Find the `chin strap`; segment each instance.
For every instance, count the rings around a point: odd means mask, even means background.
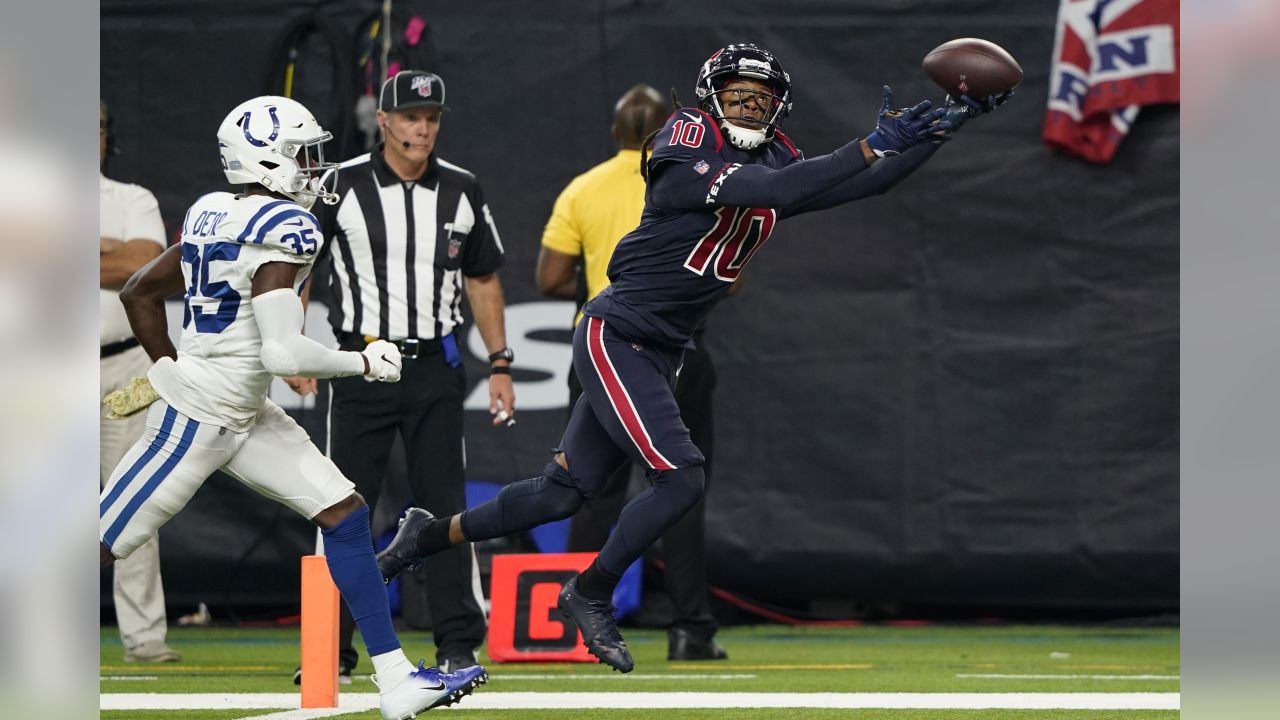
[[[765,129],[753,130],[739,127],[726,120],[721,120],[721,126],[725,131],[731,143],[736,147],[743,150],[749,150],[757,148],[769,140]]]
[[[720,126],[724,131],[732,145],[743,150],[751,150],[759,147],[771,139],[768,135],[768,127],[753,130],[736,126],[724,117],[724,112],[717,98],[713,97],[711,101],[712,115],[719,118]],[[777,119],[776,111],[773,119]]]

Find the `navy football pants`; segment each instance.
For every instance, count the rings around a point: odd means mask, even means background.
[[[570,466],[567,473],[552,461],[541,476],[509,484],[494,499],[461,514],[462,530],[471,541],[500,537],[573,515],[588,498],[603,488],[607,479],[629,458],[645,465],[652,486],[631,500],[622,510],[616,530],[602,549],[596,565],[615,579],[697,503],[704,491],[703,456],[690,439],[674,397],[674,383],[682,352],[675,349],[645,347],[613,332],[602,319],[585,317],[575,331],[573,345],[575,370],[584,386],[560,444]]]
[[[703,465],[703,455],[692,442],[675,399],[674,388],[682,352],[674,349],[644,347],[615,333],[605,320],[585,316],[575,331],[573,343],[574,368],[584,391],[574,408],[561,443],[569,464],[569,474],[585,496],[590,497],[602,488],[606,480],[629,457],[652,472]]]

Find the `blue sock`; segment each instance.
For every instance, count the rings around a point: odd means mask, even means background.
[[[370,527],[370,514],[367,506],[362,506],[337,525],[322,532],[327,563],[333,580],[350,610],[371,657],[395,650],[401,646],[393,628],[385,586],[374,555]]]

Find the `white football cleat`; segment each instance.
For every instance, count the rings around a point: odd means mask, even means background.
[[[375,674],[370,678],[380,689],[380,711],[384,720],[411,720],[421,713],[436,707],[452,705],[488,680],[487,672],[481,665],[477,665],[451,673],[445,673],[436,667],[424,667],[426,661],[420,661],[418,669],[403,678],[394,686],[385,685]]]

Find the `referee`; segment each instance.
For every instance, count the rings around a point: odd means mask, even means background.
[[[464,289],[477,327],[490,354],[490,411],[499,426],[515,411],[510,365],[514,357],[505,340],[503,294],[497,273],[505,253],[475,174],[439,158],[434,150],[445,105],[445,86],[439,75],[405,70],[384,82],[376,115],[383,141],[371,152],[343,163],[324,180],[341,198],[336,205],[319,207],[326,254],[332,259],[329,320],[342,350],[359,350],[377,338],[398,344],[405,361],[400,383],[368,383],[361,377],[332,379],[329,418],[329,455],[370,505],[375,508],[395,433],[402,437],[414,504],[442,517],[465,510],[464,479],[463,407],[467,385],[460,352],[461,304]],[[486,631],[478,568],[469,543],[432,557],[426,564],[426,580],[438,665],[447,672],[474,665]],[[352,622],[344,604],[340,641],[340,674],[349,675],[358,658],[351,644]]]

